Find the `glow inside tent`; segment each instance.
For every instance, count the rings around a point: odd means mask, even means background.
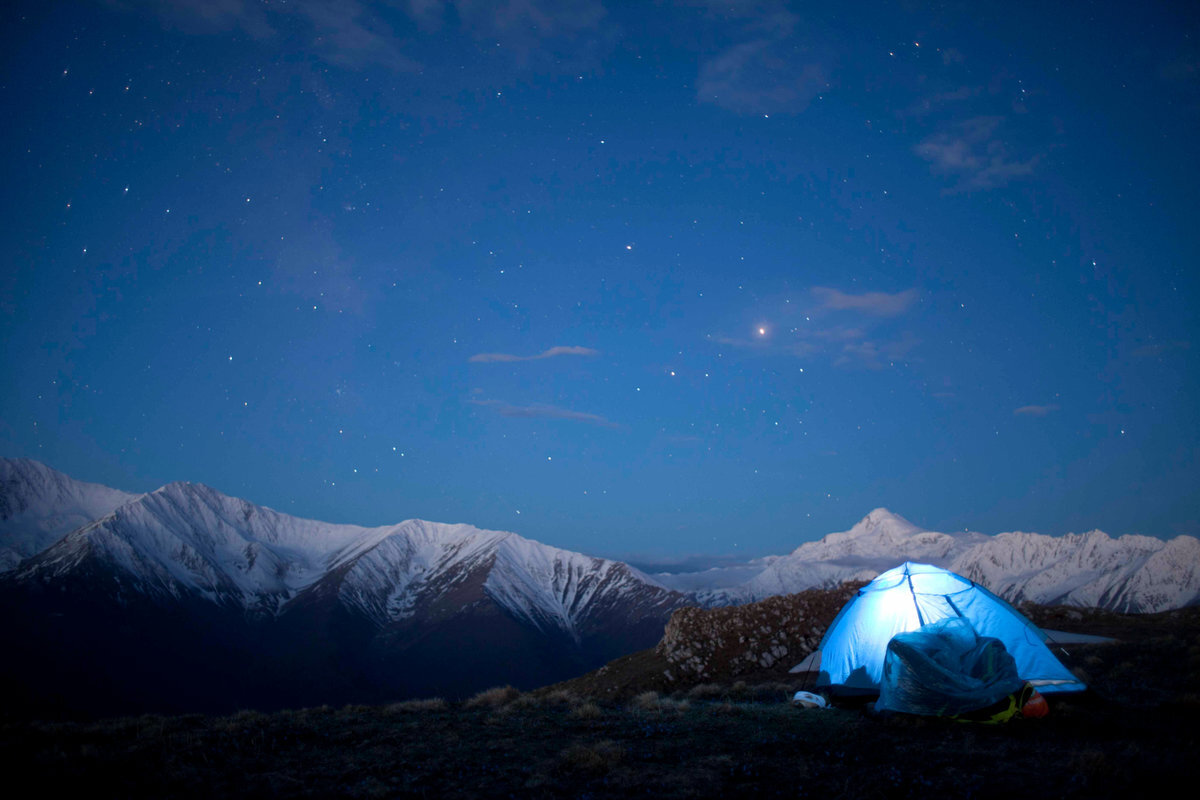
[[[888,641],[898,633],[915,630],[921,626],[952,617],[964,618],[978,635],[998,638],[1014,658],[1020,676],[1044,693],[1081,691],[1087,688],[1050,651],[1040,630],[1008,603],[976,583],[944,569],[930,565],[907,562],[879,575],[859,592],[840,612],[822,639],[818,684],[838,693],[878,693]]]

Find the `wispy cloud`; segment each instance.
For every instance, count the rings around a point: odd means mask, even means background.
[[[398,71],[416,71],[420,65],[401,52],[401,40],[389,26],[357,0],[302,0],[295,4],[296,11],[312,25],[314,33],[314,46],[330,62],[354,68],[376,64]]]
[[[1056,404],[1047,404],[1045,405],[1028,405],[1017,408],[1013,412],[1014,415],[1041,417],[1045,417],[1051,413],[1059,410],[1060,406]]]
[[[975,86],[961,86],[953,89],[926,94],[918,99],[904,110],[897,113],[901,117],[925,117],[954,104],[959,104],[977,97],[983,92],[982,88]]]
[[[471,356],[468,360],[473,363],[518,362],[545,359],[564,355],[587,356],[599,355],[599,351],[591,348],[576,346],[554,346],[538,354],[525,356],[503,353],[481,353]]]
[[[1038,154],[1022,159],[1014,156],[1009,145],[998,134],[1003,120],[1001,116],[978,116],[954,124],[925,138],[914,148],[917,155],[929,162],[932,170],[956,181],[950,191],[963,191],[989,189],[1004,185],[1013,180],[1031,175],[1039,159]]]
[[[494,408],[501,416],[513,418],[542,419],[556,419],[579,422],[614,429],[621,428],[618,424],[600,415],[563,408],[551,405],[539,404],[524,406],[516,406],[498,401],[488,400],[470,400],[471,404]]]
[[[272,288],[279,291],[299,295],[319,309],[360,314],[368,310],[371,294],[362,285],[359,272],[353,259],[345,253],[334,237],[332,226],[328,221],[315,216],[301,235],[289,239],[280,245],[272,274]]]
[[[750,0],[739,3],[717,2],[707,3],[711,15],[727,27],[733,22],[741,39],[702,63],[697,82],[697,99],[735,112],[760,114],[801,112],[828,84],[828,71],[823,60],[796,38],[800,18],[779,0]]]
[[[409,6],[414,16],[427,21],[435,18],[440,22],[449,9],[469,26],[486,35],[491,36],[519,31],[541,38],[573,34],[594,28],[606,17],[607,12],[600,0],[410,0]]]
[[[261,4],[247,0],[176,0],[170,3],[159,0],[105,0],[105,4],[122,11],[148,12],[156,15],[168,25],[191,33],[208,33],[240,30],[258,39],[269,37],[275,34],[275,28],[269,20],[265,9]]]
[[[851,294],[827,287],[814,287],[811,291],[823,308],[833,310],[856,310],[873,316],[886,317],[897,316],[907,311],[919,297],[918,291],[914,288],[891,294],[883,292],[871,292],[860,294]]]
[[[150,11],[169,25],[189,32],[216,33],[239,30],[259,40],[284,39],[294,35],[306,38],[312,50],[327,62],[353,68],[378,65],[397,71],[414,71],[419,65],[402,52],[402,40],[385,20],[362,0],[293,0],[289,3],[266,4],[253,0],[174,0],[168,3],[157,0],[111,0],[111,4],[121,9]]]
[[[882,369],[886,362],[893,362],[904,358],[919,344],[919,340],[909,332],[899,339],[878,341],[870,339],[845,343],[833,362],[834,366],[856,366],[868,369]]]
[[[697,98],[737,113],[765,114],[803,111],[828,84],[827,70],[818,62],[797,63],[798,59],[782,42],[771,39],[756,39],[735,45],[703,64],[697,83]]]
[[[496,43],[502,52],[524,65],[536,62],[542,66],[573,64],[590,61],[595,53],[605,49],[616,40],[616,26],[602,26],[608,15],[601,0],[406,0],[407,13],[427,31],[438,30],[457,24],[475,39]]]
[[[805,360],[823,360],[835,367],[879,369],[910,358],[910,354],[920,345],[920,339],[910,331],[898,329],[904,316],[912,311],[921,296],[915,287],[894,293],[882,292],[849,293],[828,287],[814,287],[809,291],[813,301],[803,310],[803,322],[793,315],[800,309],[789,300],[784,316],[773,324],[759,328],[756,335],[731,336],[719,333],[708,334],[706,338],[713,343],[767,356],[788,355]]]
[[[1174,340],[1165,342],[1148,344],[1137,347],[1131,352],[1131,356],[1135,358],[1159,358],[1167,354],[1174,352],[1183,352],[1189,350],[1191,346],[1189,341],[1184,340]]]
[[[951,47],[943,50],[942,53],[942,60],[944,65],[956,64],[965,62],[966,59],[963,53],[955,48]]]
[[[782,342],[775,338],[764,338],[732,337],[719,334],[709,334],[704,338],[716,344],[743,349],[752,352],[758,352],[765,355],[783,353],[799,357],[815,356],[821,353],[824,348],[818,343],[801,340]]]
[[[1200,77],[1200,57],[1191,52],[1174,57],[1163,63],[1159,70],[1159,77],[1165,80],[1175,82],[1191,82]]]

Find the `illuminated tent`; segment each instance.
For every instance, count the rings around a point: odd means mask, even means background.
[[[840,694],[873,694],[879,692],[888,642],[895,636],[944,619],[962,618],[979,636],[998,638],[1015,660],[1019,676],[1043,693],[1080,691],[1086,688],[1047,648],[1044,633],[1008,603],[972,581],[935,566],[907,562],[879,575],[859,592],[838,614],[823,638],[820,649],[820,671],[817,684]]]

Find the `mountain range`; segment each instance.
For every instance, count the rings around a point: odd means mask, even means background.
[[[74,480],[33,460],[4,458],[0,463],[0,597],[10,646],[0,669],[12,705],[103,713],[280,707],[342,702],[374,702],[430,694],[461,695],[504,682],[525,688],[565,679],[657,642],[670,615],[680,607],[731,605],[872,576],[903,560],[945,565],[1012,600],[1097,606],[1123,611],[1155,611],[1196,603],[1200,595],[1200,540],[1185,536],[1167,541],[1141,536],[1110,537],[1099,531],[1059,538],[1026,533],[941,533],[925,530],[884,509],[876,509],[851,529],[733,569],[650,576],[624,563],[561,550],[510,533],[416,520],[372,528],[301,519],[228,496],[200,484],[172,483],[140,496]]]
[[[906,560],[942,566],[979,583],[1015,605],[1025,601],[1046,605],[1070,605],[1101,608],[1128,613],[1158,612],[1200,603],[1200,538],[1182,535],[1167,541],[1147,536],[1125,535],[1114,538],[1099,530],[1057,537],[1017,531],[992,535],[969,531],[946,533],[925,530],[883,508],[874,510],[848,531],[830,534],[818,541],[805,543],[788,555],[760,559],[761,567],[754,576],[733,586],[725,585],[719,570],[712,571],[712,588],[705,587],[702,574],[687,575],[677,583],[675,575],[654,576],[668,587],[686,584],[705,606],[750,602],[816,587],[830,588],[848,580],[867,580]]]

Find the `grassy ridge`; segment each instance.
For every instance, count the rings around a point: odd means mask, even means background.
[[[1163,616],[1112,620],[1122,643],[1074,647],[1071,664],[1087,673],[1093,692],[1053,700],[1050,717],[993,727],[905,717],[873,718],[855,709],[798,711],[785,701],[800,682],[764,675],[760,681],[712,682],[666,690],[636,685],[637,669],[622,672],[620,691],[601,696],[597,677],[523,694],[509,688],[493,689],[457,704],[434,698],[374,707],[315,708],[266,714],[247,710],[231,716],[147,716],[86,723],[11,721],[0,724],[0,749],[7,763],[36,782],[40,794],[60,790],[95,796],[216,797],[630,797],[764,796],[929,797],[932,790],[955,797],[1141,797],[1194,778],[1200,743],[1200,612],[1194,609]],[[630,657],[651,678],[646,658]]]

